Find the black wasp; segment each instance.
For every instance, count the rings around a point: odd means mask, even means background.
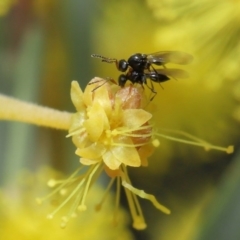
[[[185,65],[191,62],[193,58],[190,54],[178,51],[159,51],[159,52],[148,54],[137,53],[130,56],[127,61],[124,59],[118,60],[114,58],[109,58],[101,56],[102,55],[92,54],[91,57],[100,58],[102,62],[111,63],[115,63],[118,70],[126,73],[120,75],[118,79],[118,83],[122,88],[126,84],[127,80],[131,81],[133,83],[145,84],[155,95],[150,99],[152,100],[157,93],[153,86],[152,81],[160,83],[164,82],[172,78],[184,78],[188,77],[188,73],[181,69],[168,69],[165,65],[169,63]],[[150,79],[151,86],[148,86],[147,79]],[[163,68],[155,68],[155,65]]]

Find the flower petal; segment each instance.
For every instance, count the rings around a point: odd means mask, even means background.
[[[92,106],[90,107],[87,115],[88,115],[88,119],[83,124],[88,134],[89,139],[94,142],[98,141],[104,129],[109,129],[109,124],[108,119],[104,110],[101,105],[97,102],[94,102]]]
[[[102,158],[103,156],[103,160],[105,164],[106,164],[109,169],[114,170],[118,169],[121,164],[121,161],[120,161],[115,157],[111,151],[107,151],[103,154]]]
[[[132,85],[126,86],[117,91],[115,99],[120,99],[122,104],[122,108],[125,109],[138,109],[142,107],[140,106],[147,105],[143,103],[146,102],[146,97],[143,90],[142,86],[139,85],[141,84],[138,84],[133,87]]]
[[[71,99],[74,105],[77,110],[77,111],[81,110],[85,108],[85,106],[83,102],[83,93],[77,81],[72,81],[71,86]]]
[[[83,126],[83,122],[86,120],[86,115],[85,111],[79,111],[79,112],[72,114],[71,121],[71,125],[69,129],[69,134],[70,134],[75,131],[79,129]]]
[[[91,159],[95,159],[99,158],[105,153],[106,149],[104,145],[98,142],[96,143],[94,143],[89,146],[85,148],[77,148],[76,152],[75,153],[79,156],[85,158]]]
[[[111,151],[114,157],[124,164],[129,166],[138,167],[141,165],[141,161],[138,153],[130,137],[119,137],[118,138],[117,142],[113,141],[118,145],[116,146],[113,145],[111,148]]]
[[[72,138],[73,143],[75,144],[77,148],[81,149],[82,148],[86,148],[86,146],[88,146],[92,144],[91,140],[90,142],[87,135],[87,133],[83,132],[85,133],[74,135]]]
[[[112,109],[112,104],[110,99],[109,94],[111,91],[109,89],[108,84],[104,84],[104,85],[100,87],[94,91],[94,102],[96,102],[96,101],[101,105],[105,112],[106,112],[107,116],[110,116]]]
[[[123,112],[123,125],[128,127],[132,129],[132,128],[135,129],[141,126],[152,118],[152,114],[142,109],[125,109]]]
[[[80,158],[80,163],[82,163],[84,165],[90,165],[95,164],[101,161],[101,159],[96,159],[98,160],[94,159],[94,160],[86,158]]]
[[[87,106],[91,106],[93,101],[94,94],[103,87],[105,88],[106,87],[105,84],[103,86],[99,87],[97,87],[106,81],[105,79],[101,79],[101,78],[96,77],[94,78],[89,82],[84,91],[83,96],[83,100],[86,105]]]

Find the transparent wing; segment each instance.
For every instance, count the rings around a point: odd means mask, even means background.
[[[150,63],[158,65],[160,65],[168,63],[182,64],[183,65],[188,64],[193,61],[193,56],[187,53],[179,51],[159,51],[159,52],[148,54],[147,53],[147,57]]]

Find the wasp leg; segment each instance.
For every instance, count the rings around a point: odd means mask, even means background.
[[[126,83],[126,82],[128,79],[126,75],[122,74],[121,74],[118,79],[118,83],[120,87],[124,87]]]
[[[156,93],[154,86],[150,77],[151,76],[147,77],[150,78],[150,82],[151,86],[150,87],[147,83],[146,77],[144,76],[143,84],[144,82],[145,84],[148,88],[148,89],[152,91],[150,92],[154,94],[153,95],[150,99],[151,102],[155,97],[157,95],[157,91]]]
[[[155,68],[151,65],[152,68],[156,75],[154,77],[153,73],[151,77],[150,75],[150,79],[156,82],[158,82],[161,88],[164,89],[164,88],[161,83],[161,81],[159,77],[159,75]],[[161,65],[165,68],[166,68],[165,65]],[[157,75],[157,79],[156,77]]]
[[[115,80],[114,79],[110,77],[106,77],[106,79],[103,79],[96,81],[88,83],[88,85],[91,85],[96,83],[103,82],[103,83],[99,85],[91,91],[93,92],[105,84],[109,81],[110,81],[115,84],[117,84]]]

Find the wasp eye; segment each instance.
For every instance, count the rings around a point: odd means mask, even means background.
[[[122,60],[119,61],[118,68],[120,71],[125,72],[127,70],[128,66],[128,62],[127,61],[122,59]]]

